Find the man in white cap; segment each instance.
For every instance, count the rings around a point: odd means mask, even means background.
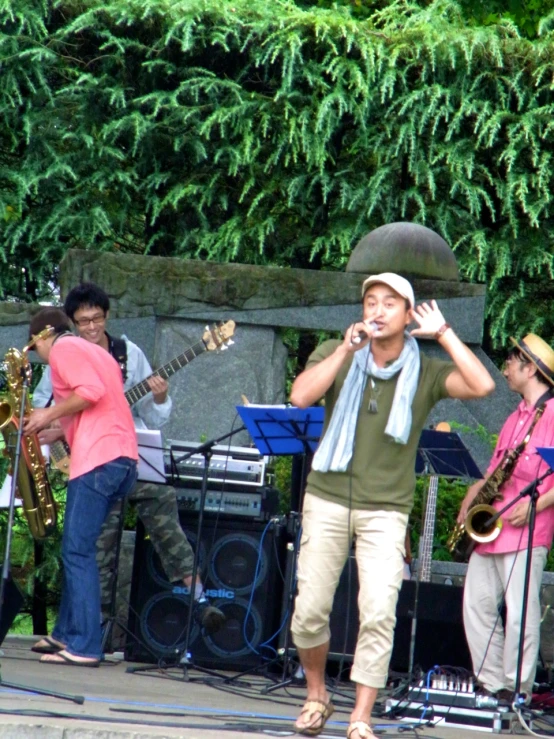
[[[502,525],[499,535],[493,541],[478,543],[470,557],[464,591],[464,625],[475,673],[484,693],[496,696],[500,703],[511,704],[515,698],[523,593],[528,544],[530,496],[516,502],[521,491],[548,470],[548,466],[537,451],[538,447],[554,446],[554,350],[536,334],[529,334],[520,340],[511,339],[514,345],[505,361],[504,374],[510,388],[523,398],[517,408],[507,419],[502,429],[485,479],[476,483],[469,488],[461,507],[457,522],[465,524],[469,510],[486,481],[499,466],[505,470],[500,488],[502,499],[491,503],[498,510],[515,501],[501,517]],[[540,643],[540,625],[541,617],[540,592],[543,571],[552,541],[554,526],[554,477],[547,477],[537,488],[538,494],[532,552],[526,623],[519,689],[520,698],[525,702],[530,701]],[[503,601],[506,606],[506,619],[504,628],[499,614]],[[507,472],[505,461],[509,455],[514,461]]]
[[[305,408],[325,397],[325,422],[322,440],[314,457],[304,497],[301,544],[298,565],[298,592],[291,629],[307,681],[307,700],[295,724],[297,732],[314,736],[321,732],[333,709],[325,683],[325,668],[330,639],[329,620],[334,594],[354,537],[360,586],[359,598],[360,626],[351,677],[356,683],[356,700],[347,731],[348,739],[372,737],[370,718],[379,688],[385,687],[392,648],[396,605],[402,579],[405,534],[415,487],[415,461],[420,433],[433,406],[444,397],[467,399],[484,397],[494,389],[494,382],[482,363],[458,337],[445,320],[435,301],[415,307],[413,288],[406,279],[395,273],[385,273],[368,277],[362,285],[362,320],[348,327],[343,340],[326,341],[312,353],[303,372],[295,380],[290,398],[295,405]],[[451,362],[432,359],[421,353],[414,336],[435,339],[450,356]],[[418,324],[412,332],[406,330],[412,320]]]

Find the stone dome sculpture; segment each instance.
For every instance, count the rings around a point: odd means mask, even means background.
[[[361,239],[353,250],[345,271],[367,274],[377,274],[383,272],[394,272],[410,277],[448,281],[459,281],[459,276],[456,258],[451,248],[443,238],[429,228],[411,222],[396,222],[376,228]]]

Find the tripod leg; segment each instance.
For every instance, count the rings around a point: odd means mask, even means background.
[[[48,691],[38,688],[7,682],[0,678],[0,686],[22,691],[35,693],[37,694],[71,701],[79,705],[83,704],[85,700],[84,696],[73,695],[51,691]]]

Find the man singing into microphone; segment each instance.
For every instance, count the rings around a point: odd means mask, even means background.
[[[360,585],[359,598],[360,626],[351,677],[357,684],[355,704],[347,731],[348,739],[372,737],[370,719],[379,688],[385,687],[392,646],[396,604],[402,578],[405,534],[415,487],[415,461],[420,433],[433,406],[444,397],[467,399],[483,397],[494,390],[494,382],[484,366],[448,325],[434,300],[414,308],[414,292],[408,280],[394,273],[385,273],[367,278],[362,287],[363,320],[348,327],[343,341],[326,341],[310,356],[306,368],[294,382],[290,399],[296,406],[307,407],[325,397],[325,425],[322,439],[314,458],[304,497],[301,544],[298,565],[298,590],[291,630],[307,681],[307,700],[295,725],[299,733],[313,735],[320,733],[333,710],[325,683],[325,667],[330,638],[329,620],[334,594],[354,536]],[[421,353],[414,336],[435,339],[450,356],[451,362],[432,359]],[[408,334],[407,327],[414,319],[418,327]]]

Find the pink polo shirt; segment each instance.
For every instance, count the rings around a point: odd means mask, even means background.
[[[54,342],[48,360],[51,368],[52,386],[54,399],[57,404],[74,393],[92,404],[78,413],[60,418],[60,422],[71,450],[70,479],[78,477],[101,465],[123,456],[138,460],[138,450],[135,429],[130,408],[124,394],[121,369],[113,357],[102,348],[78,337],[65,336]]]
[[[523,488],[546,471],[548,466],[536,451],[537,447],[545,447],[554,446],[554,398],[546,403],[545,411],[533,430],[532,436],[518,460],[514,472],[507,483],[502,488],[503,500],[494,502],[494,507],[499,510],[516,497]],[[506,421],[500,433],[494,454],[487,472],[489,474],[493,471],[503,456],[505,450],[515,448],[525,436],[535,414],[535,407],[528,407],[523,400]],[[507,511],[503,518],[503,527],[500,534],[494,542],[477,545],[476,550],[479,554],[500,554],[518,551],[526,548],[528,539],[528,526],[521,528],[512,526],[506,521]],[[545,546],[548,550],[552,542],[554,527],[554,507],[550,507],[537,514],[533,539],[533,547]],[[554,474],[544,480],[538,488],[540,495],[554,487]],[[523,501],[530,501],[527,496]]]

